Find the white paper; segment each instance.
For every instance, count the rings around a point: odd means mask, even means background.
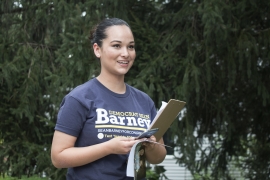
[[[134,160],[136,147],[140,142],[141,144],[140,140],[139,142],[135,143],[131,149],[131,152],[130,150],[127,166],[126,175],[129,177],[134,177],[134,168],[135,170],[134,165]]]
[[[152,126],[157,119],[163,111],[167,105],[169,103],[162,101],[162,104],[155,117],[150,125],[148,129],[151,129]]]

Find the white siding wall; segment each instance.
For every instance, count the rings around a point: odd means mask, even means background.
[[[164,166],[165,170],[166,170],[164,174],[166,175],[169,180],[191,180],[193,179],[189,171],[184,167],[179,166],[179,164],[176,164],[176,160],[173,155],[167,155],[165,159],[162,163],[158,164],[158,166]]]
[[[169,180],[193,180],[193,178],[189,170],[184,167],[178,166],[180,165],[176,163],[176,160],[173,155],[167,155],[165,159],[162,163],[158,164],[158,166],[164,166],[165,170],[166,170],[164,174],[166,175]],[[241,172],[238,168],[233,168],[233,166],[232,165],[230,169],[232,177],[233,178],[236,180],[244,180],[243,174]],[[165,180],[165,178],[160,178],[160,180]],[[154,165],[149,165],[152,167],[154,167]]]

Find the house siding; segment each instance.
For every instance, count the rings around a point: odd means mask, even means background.
[[[165,170],[166,170],[164,174],[166,175],[169,180],[193,180],[191,173],[187,170],[187,168],[179,166],[180,165],[176,163],[176,160],[173,155],[167,155],[165,159],[162,163],[158,164],[158,166],[164,166]],[[165,179],[164,177],[163,179]],[[154,168],[154,165],[153,166]]]

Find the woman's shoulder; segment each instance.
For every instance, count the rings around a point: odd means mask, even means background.
[[[138,89],[132,86],[127,84],[127,85],[130,89],[130,93],[139,98],[148,99],[149,101],[153,101],[152,100],[149,95],[141,90]]]
[[[75,99],[81,103],[84,104],[89,104],[88,102],[93,100],[95,98],[96,92],[100,92],[97,90],[96,91],[97,86],[95,85],[95,81],[96,80],[92,79],[88,81],[80,85],[79,85],[70,91],[66,96],[66,98],[70,97]]]
[[[94,83],[95,85],[94,79],[92,79],[88,81],[75,87],[75,88],[70,91],[69,95],[74,96],[80,95],[82,94],[89,93],[89,91],[95,87]]]

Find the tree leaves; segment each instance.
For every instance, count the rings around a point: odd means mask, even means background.
[[[269,172],[269,144],[269,112],[270,46],[269,1],[265,0],[258,2],[253,0],[229,1],[212,0],[204,1],[185,0],[181,1],[132,1],[104,0],[56,1],[52,0],[38,1],[25,0],[21,1],[1,1],[0,19],[0,82],[1,86],[0,107],[0,159],[9,158],[6,162],[0,161],[1,171],[6,172],[12,167],[12,174],[18,177],[35,168],[34,174],[45,172],[53,179],[61,179],[63,174],[51,166],[49,152],[53,129],[59,105],[64,95],[78,85],[99,74],[99,63],[92,53],[92,48],[88,39],[91,27],[105,17],[121,17],[130,24],[135,37],[137,57],[133,67],[126,76],[127,83],[149,94],[155,102],[156,106],[160,107],[162,101],[167,101],[172,98],[187,101],[185,116],[181,121],[175,121],[169,133],[174,132],[172,139],[177,138],[175,145],[179,146],[182,154],[178,162],[185,165],[195,174],[211,173],[211,177],[218,179],[223,177],[232,178],[229,167],[233,164],[244,172],[251,179],[267,179]],[[210,145],[205,148],[202,143],[208,141]],[[197,152],[202,152],[197,160]],[[16,164],[19,158],[22,161]]]

